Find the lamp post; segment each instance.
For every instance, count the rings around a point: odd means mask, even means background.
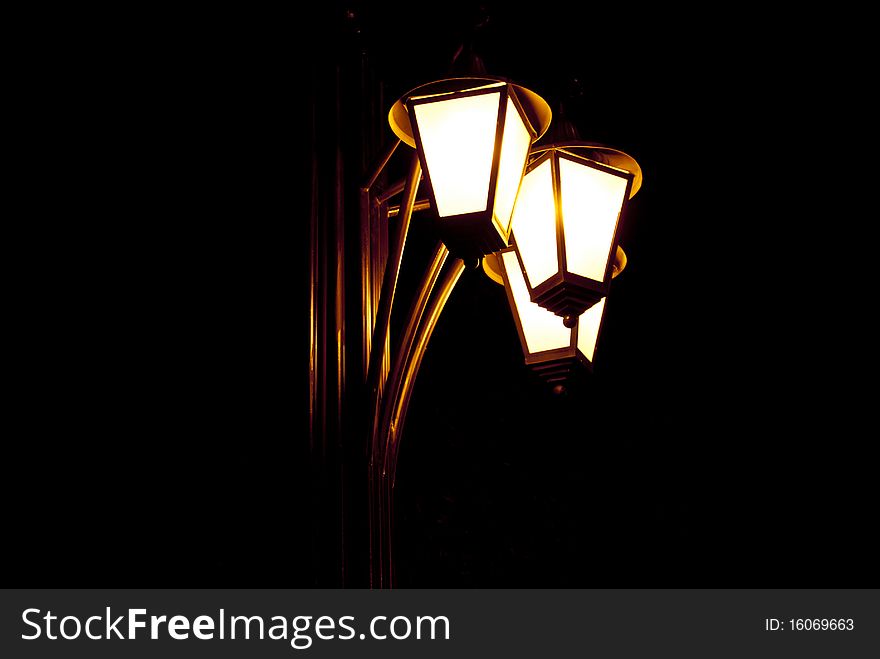
[[[586,142],[572,141],[534,148],[512,217],[512,239],[531,301],[563,317],[565,326],[572,329],[581,314],[608,294],[622,217],[628,200],[637,192],[641,184],[641,169],[633,158],[616,149]]]
[[[342,162],[341,132],[333,133],[337,154],[324,164],[316,155],[313,160],[332,174],[328,187],[313,172],[313,201],[326,193],[326,203],[313,202],[310,224],[310,302],[311,314],[310,391],[311,437],[319,439],[331,433],[356,473],[367,473],[361,497],[345,492],[346,518],[368,517],[369,585],[388,588],[394,583],[392,551],[393,486],[408,407],[425,352],[444,308],[467,263],[496,261],[499,280],[504,282],[527,363],[554,386],[560,385],[564,369],[578,363],[591,364],[601,326],[607,283],[614,271],[613,262],[585,288],[601,302],[579,309],[576,325],[566,329],[556,316],[532,301],[533,289],[545,283],[529,270],[536,258],[559,262],[560,246],[582,244],[576,228],[555,243],[553,255],[540,255],[540,239],[529,240],[529,224],[517,215],[531,203],[522,196],[541,157],[556,159],[556,180],[550,213],[565,232],[571,228],[566,184],[571,178],[561,159],[624,182],[626,196],[636,188],[641,174],[622,166],[611,151],[559,149],[544,157],[545,148],[533,146],[549,127],[551,114],[548,104],[534,92],[508,81],[479,74],[422,85],[402,96],[388,111],[388,122],[396,139],[382,152],[358,189],[356,223],[348,222],[350,205],[344,204],[345,172],[353,165]],[[398,279],[411,222],[418,213],[438,240],[412,295],[399,333],[390,333],[392,313],[398,306]],[[365,136],[376,133],[373,118],[387,109],[362,76],[359,98],[370,100],[370,109],[359,117],[360,154],[377,151]],[[346,88],[337,78],[330,95],[338,129],[347,107],[338,100]],[[385,175],[394,159],[406,160],[406,174],[402,181],[388,183]],[[548,344],[532,328],[533,315],[542,327],[554,324]],[[603,250],[615,254],[618,218]],[[579,272],[574,265],[563,264],[556,272]],[[326,115],[314,110],[312,122],[320,124]],[[322,441],[321,451],[334,450],[328,441]],[[312,153],[318,153],[313,130]],[[618,270],[625,258],[619,250]]]
[[[554,393],[561,393],[565,390],[568,380],[579,366],[588,372],[592,372],[596,348],[604,317],[606,298],[602,298],[579,316],[570,328],[559,322],[558,316],[531,301],[521,266],[515,249],[511,247],[483,259],[483,269],[489,278],[504,286],[506,295],[524,355],[526,365],[553,388]],[[612,278],[616,277],[625,269],[626,257],[622,248],[617,246],[612,268]]]

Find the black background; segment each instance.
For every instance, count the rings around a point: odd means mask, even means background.
[[[501,290],[478,271],[466,271],[435,333],[416,388],[397,478],[398,579],[401,586],[876,586],[874,455],[870,434],[854,419],[872,400],[849,373],[867,358],[846,286],[856,282],[844,249],[850,234],[832,201],[847,192],[819,171],[830,149],[802,144],[803,126],[818,127],[810,111],[812,46],[764,15],[643,13],[549,6],[526,12],[500,5],[493,8],[482,46],[489,72],[510,77],[551,98],[575,75],[586,91],[573,113],[583,137],[613,144],[637,157],[646,179],[622,234],[630,265],[614,285],[593,376],[567,398],[554,398],[527,372]],[[21,586],[320,586],[313,569],[315,533],[307,467],[307,197],[302,101],[304,73],[332,51],[342,5],[291,16],[195,15],[120,17],[70,36],[63,16],[38,25],[34,45],[28,88],[48,95],[46,102],[31,101],[42,130],[29,131],[47,188],[38,187],[22,217],[28,265],[14,281],[26,309],[16,316],[23,342],[9,348],[24,364],[11,395],[4,542],[12,551],[5,580]],[[442,76],[474,6],[463,2],[431,10],[356,7],[391,100],[416,84]],[[428,243],[414,223],[413,245]]]

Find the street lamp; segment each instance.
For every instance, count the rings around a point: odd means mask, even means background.
[[[613,272],[613,259],[627,202],[639,189],[642,177],[640,167],[633,158],[616,149],[580,141],[570,141],[534,148],[523,179],[512,217],[512,240],[531,301],[564,318],[564,327],[573,328],[579,316],[608,294]]]
[[[504,286],[527,366],[554,388],[554,392],[560,393],[576,368],[581,364],[587,372],[592,372],[596,347],[603,320],[606,298],[602,298],[579,316],[573,326],[569,328],[562,324],[557,316],[531,301],[516,251],[511,247],[483,258],[483,270],[491,279]],[[617,246],[612,269],[612,278],[621,273],[626,264],[626,256],[621,247]]]
[[[559,391],[568,373],[580,363],[591,369],[611,278],[626,260],[618,246],[619,221],[628,199],[638,188],[642,175],[634,160],[615,150],[579,142],[532,147],[549,129],[551,108],[539,95],[517,84],[479,74],[425,84],[404,95],[391,108],[387,118],[396,138],[379,156],[359,187],[358,225],[347,222],[343,173],[337,152],[332,186],[313,184],[313,208],[310,220],[310,430],[316,438],[329,429],[339,441],[363,441],[367,470],[370,585],[381,587],[393,584],[393,487],[408,409],[426,350],[442,313],[468,262],[484,257],[484,269],[494,260],[497,281],[504,282],[527,364]],[[398,282],[412,217],[420,211],[438,241],[409,299],[409,309],[394,316],[401,322],[399,332],[391,333],[391,319],[400,304]],[[393,182],[386,180],[395,153],[409,160],[404,179]],[[324,225],[319,196],[332,189],[333,226]],[[351,252],[358,254],[357,268],[345,258]],[[336,89],[337,113],[343,109]],[[567,326],[555,314],[569,316]]]
[[[511,217],[531,145],[547,131],[551,116],[549,105],[537,94],[521,86],[499,79],[482,77],[448,79],[423,85],[409,92],[394,104],[389,114],[389,122],[396,135],[405,143],[416,148],[426,180],[431,204],[436,212],[436,233],[453,255],[470,261],[508,246]]]

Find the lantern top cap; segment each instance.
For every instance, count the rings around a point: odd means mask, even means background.
[[[482,268],[487,277],[498,284],[503,285],[503,281],[498,253],[492,253],[484,256],[482,260]],[[612,266],[612,279],[617,277],[625,268],[627,263],[627,257],[622,247],[618,245],[615,252],[614,260]]]
[[[528,89],[502,78],[481,76],[479,77],[462,77],[445,79],[421,85],[409,91],[394,103],[388,115],[388,120],[394,134],[410,147],[415,147],[412,127],[406,105],[407,101],[414,97],[439,96],[452,93],[483,88],[499,87],[506,84],[512,88],[521,106],[537,135],[536,139],[540,138],[548,129],[552,115],[550,107],[542,97]]]
[[[634,158],[620,150],[597,143],[580,141],[566,141],[543,145],[536,145],[531,149],[529,158],[530,162],[550,150],[565,152],[615,168],[630,172],[633,176],[630,198],[634,196],[641,187],[643,178],[640,166]]]

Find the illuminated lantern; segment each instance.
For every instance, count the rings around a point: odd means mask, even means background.
[[[565,327],[573,327],[578,317],[608,294],[621,222],[629,198],[635,194],[641,185],[641,171],[636,161],[626,154],[610,148],[579,141],[534,148],[521,186],[512,218],[512,242],[517,252],[531,301],[564,318]]]
[[[483,262],[483,269],[490,278],[504,285],[527,365],[552,386],[563,386],[579,363],[592,372],[597,343],[602,324],[606,298],[602,299],[581,314],[570,328],[559,322],[559,317],[531,301],[516,252],[513,248],[508,248],[495,255],[487,256]],[[626,256],[618,245],[616,252],[612,276],[619,274],[626,265]]]
[[[547,131],[551,115],[550,108],[542,98],[521,86],[492,78],[456,78],[423,85],[408,93],[393,106],[389,114],[389,122],[396,135],[404,142],[417,149],[432,205],[437,214],[436,233],[454,255],[471,260],[508,246],[512,213],[532,143]]]
[[[560,323],[558,317],[530,300],[526,284],[514,250],[509,248],[500,253],[506,293],[513,315],[527,365],[552,386],[564,385],[579,362],[591,371],[606,300],[603,298],[584,312],[570,328]]]

